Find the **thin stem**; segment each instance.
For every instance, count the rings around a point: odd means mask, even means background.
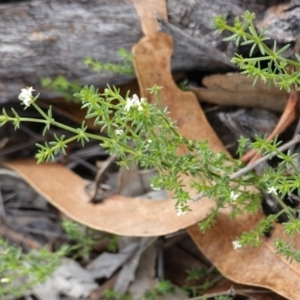
[[[264,42],[260,41],[260,43],[263,47],[266,53],[267,54],[272,58],[270,59],[274,61],[279,60],[283,60],[287,63],[289,64],[297,67],[300,68],[300,64],[297,62],[293,60],[279,56],[268,47]],[[249,40],[251,40],[257,44],[258,46],[256,39],[254,39],[252,35],[246,32],[243,32],[244,36]],[[225,25],[224,29],[228,29],[227,30],[237,34],[239,34],[239,33],[235,28],[228,25]],[[276,54],[276,57],[274,57],[274,54]],[[250,24],[249,24],[250,26],[252,25]]]
[[[204,294],[204,295],[192,298],[189,298],[189,300],[203,300],[219,296],[232,296],[236,294],[243,293],[260,293],[264,294],[269,293],[271,292],[267,290],[262,290],[246,289],[236,289],[238,290],[233,289],[229,289],[229,290],[221,292],[212,293],[208,294]]]
[[[246,62],[259,61],[272,60],[272,57],[268,56],[262,56],[264,57],[252,58],[243,58],[243,62]]]
[[[32,105],[41,115],[45,120],[49,120],[49,118],[41,108],[34,102],[33,101]]]
[[[156,95],[158,105],[161,112],[163,112],[163,110],[162,101],[160,96],[158,92]]]
[[[47,124],[46,120],[39,119],[29,118],[25,118],[21,117],[23,118],[19,118],[20,123],[21,122],[25,121],[23,122],[29,122],[40,123]],[[9,119],[7,119],[7,122],[14,122],[16,119],[17,118],[9,117]]]
[[[276,195],[273,194],[273,197],[276,198],[276,199],[282,207],[283,208],[281,212],[283,213],[284,212],[288,215],[290,219],[294,219],[295,217],[292,211],[291,212],[291,207],[287,206],[281,198]]]
[[[277,155],[277,152],[275,151],[270,154],[264,156],[253,163],[252,164],[245,167],[234,173],[229,176],[230,179],[235,179],[243,175],[252,170],[256,167],[263,162],[264,162]],[[296,135],[293,139],[279,147],[278,146],[278,150],[282,152],[290,148],[291,146],[300,142],[300,135]]]

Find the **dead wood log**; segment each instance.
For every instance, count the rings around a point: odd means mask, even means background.
[[[16,98],[20,89],[26,86],[33,86],[40,91],[40,79],[44,77],[54,77],[58,75],[64,75],[69,79],[85,84],[93,84],[100,87],[105,86],[107,82],[114,84],[121,84],[133,79],[128,76],[119,75],[108,73],[95,73],[85,67],[83,62],[86,57],[91,57],[106,62],[121,62],[117,52],[122,47],[129,50],[142,36],[141,26],[133,5],[130,0],[54,0],[10,1],[0,1],[0,102],[5,102]],[[222,43],[222,37],[214,34],[215,30],[212,25],[212,18],[217,14],[226,14],[229,20],[233,20],[234,16],[240,15],[247,9],[256,13],[258,26],[269,25],[269,34],[281,42],[294,42],[294,36],[299,35],[300,14],[299,6],[290,1],[234,0],[230,1],[218,0],[168,0],[169,23],[164,22],[161,29],[174,36],[174,54],[172,60],[172,70],[178,70],[197,69],[206,71],[217,72],[231,69],[227,53],[231,54],[228,44]],[[53,96],[50,92],[42,95]]]

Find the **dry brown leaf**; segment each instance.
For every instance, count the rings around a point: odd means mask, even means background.
[[[13,161],[4,165],[18,172],[29,184],[49,201],[53,205],[67,216],[78,222],[95,229],[126,236],[155,236],[168,234],[185,228],[196,223],[203,218],[203,211],[206,211],[212,207],[213,203],[209,202],[204,203],[200,202],[192,203],[191,207],[193,211],[179,218],[176,214],[174,207],[175,200],[170,199],[155,201],[150,201],[146,199],[136,198],[132,198],[114,195],[106,199],[100,204],[94,204],[90,203],[90,197],[86,191],[87,182],[61,164],[51,163],[44,163],[37,165],[36,160],[32,159],[25,160]]]
[[[149,32],[149,35],[141,39],[138,44],[133,47],[132,52],[134,56],[134,62],[136,74],[139,82],[141,95],[146,97],[151,103],[156,103],[156,97],[150,94],[146,89],[156,84],[164,87],[160,93],[163,106],[167,106],[170,112],[171,119],[175,120],[181,134],[190,139],[203,140],[208,140],[209,146],[216,151],[221,152],[227,152],[209,124],[194,94],[190,92],[183,92],[177,87],[172,79],[170,63],[173,47],[173,43],[171,37],[163,33],[156,32],[156,27],[152,24],[155,19],[155,15],[150,13],[145,14],[145,11],[149,11],[148,5],[148,1],[134,1],[134,2],[142,23],[150,24],[150,28],[144,29],[145,33]],[[211,200],[207,198],[202,198],[201,204],[198,208],[199,221],[204,218],[213,204]],[[188,183],[189,177],[182,176],[183,183]],[[160,213],[160,218],[165,219],[164,215]],[[180,153],[184,153],[185,149],[180,149]],[[160,0],[156,3],[159,7]]]
[[[134,5],[140,20],[143,32],[146,36],[156,35],[159,27],[158,23],[156,19],[157,14],[159,14],[163,19],[167,19],[167,8],[166,1],[157,0],[147,1],[133,0]]]
[[[253,86],[253,79],[241,74],[233,73],[229,73],[224,75],[213,75],[204,78],[202,83],[206,88],[191,87],[191,89],[197,96],[200,102],[205,102],[224,105],[235,105],[243,107],[253,107],[267,109],[281,112],[283,111],[288,98],[288,94],[285,90],[280,90],[273,85],[268,88],[268,84],[263,83],[261,80],[257,80],[255,86]]]
[[[164,261],[165,265],[165,275],[166,279],[179,286],[182,286],[201,287],[208,278],[206,277],[200,277],[199,279],[187,281],[187,271],[190,270],[200,268],[208,270],[208,266],[206,265],[194,256],[178,247],[179,246],[173,246],[165,251],[165,257]],[[224,278],[219,279],[219,274],[214,276],[210,275],[210,280],[216,283],[204,293],[207,295],[217,293],[223,293],[224,296],[228,290],[232,289],[236,295],[241,295],[247,297],[252,300],[284,300],[284,298],[274,293],[274,292],[255,287],[238,284],[223,277]]]
[[[274,229],[270,238],[264,238],[262,245],[259,247],[247,247],[236,250],[233,249],[232,242],[244,232],[253,229],[260,219],[264,217],[262,213],[254,215],[245,215],[238,218],[233,222],[227,214],[223,213],[218,217],[215,225],[203,235],[197,226],[193,226],[188,229],[189,233],[199,248],[205,255],[218,269],[222,274],[231,280],[243,284],[268,288],[289,299],[299,299],[299,286],[300,264],[295,262],[291,263],[287,261],[285,257],[280,256],[276,254],[273,245],[274,240],[278,237],[284,238],[282,225],[276,224]],[[300,242],[299,236],[293,236],[293,246],[299,250]]]

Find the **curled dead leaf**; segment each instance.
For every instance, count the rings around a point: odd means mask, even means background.
[[[191,89],[197,96],[200,102],[205,102],[223,105],[234,105],[244,107],[253,107],[267,109],[275,111],[282,112],[287,101],[288,95],[286,91],[280,90],[273,85],[269,86],[260,80],[257,80],[256,84],[253,87],[253,79],[241,74],[233,73],[229,73],[224,75],[213,75],[204,78],[202,83],[206,88],[191,87]]]

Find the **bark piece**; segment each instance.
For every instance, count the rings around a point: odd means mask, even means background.
[[[120,62],[121,59],[116,52],[122,47],[128,50],[141,38],[142,34],[140,23],[131,0],[109,1],[98,0],[84,1],[33,0],[29,1],[0,3],[0,103],[11,100],[16,99],[20,89],[26,86],[34,86],[38,91],[42,91],[44,97],[53,97],[53,93],[47,92],[40,87],[40,78],[62,75],[71,80],[77,81],[83,84],[93,84],[102,87],[108,83],[117,85],[130,81],[133,77],[106,73],[94,73],[84,66],[83,62],[86,57],[92,57],[105,62]],[[299,28],[299,23],[300,14],[295,13],[298,8],[279,14],[274,14],[273,21],[264,21],[264,13],[270,6],[279,3],[288,3],[283,6],[278,6],[277,10],[289,9],[289,1],[252,1],[240,0],[228,1],[216,0],[208,2],[201,0],[174,1],[168,0],[167,6],[170,24],[190,37],[186,39],[174,34],[175,46],[172,62],[172,70],[185,70],[193,68],[215,71],[221,70],[223,65],[207,59],[209,52],[218,50],[225,53],[228,49],[228,44],[222,42],[222,36],[214,34],[212,19],[216,14],[227,14],[229,20],[249,9],[257,14],[257,21],[271,26],[271,31],[276,32],[272,36],[281,42],[286,40],[293,41],[293,35]],[[199,50],[199,45],[205,49],[204,53]],[[288,26],[291,18],[294,26]],[[191,43],[192,39],[197,42]]]

